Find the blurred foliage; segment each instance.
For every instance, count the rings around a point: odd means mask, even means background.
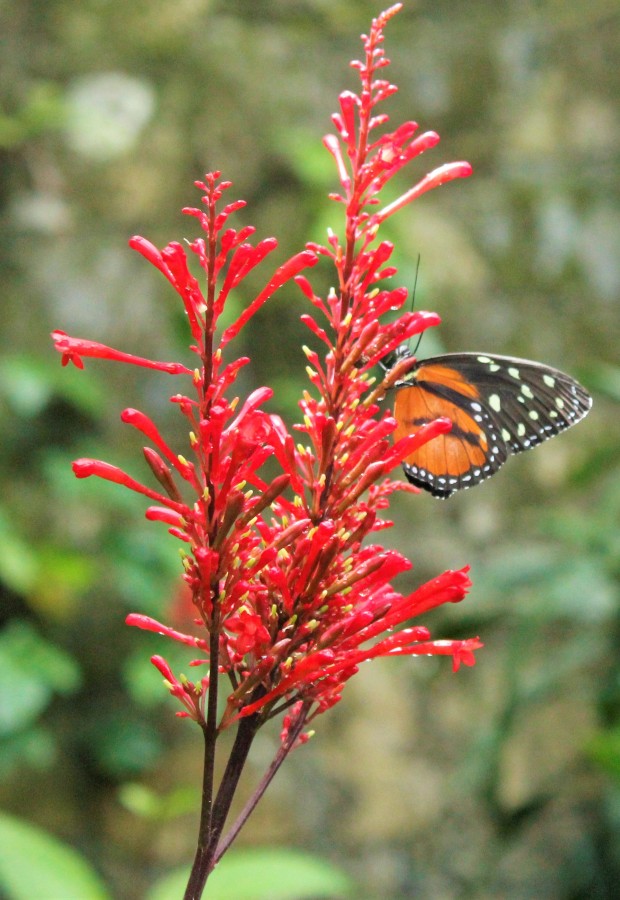
[[[615,2],[420,2],[407,5],[386,31],[391,78],[401,87],[390,108],[393,123],[414,117],[443,141],[408,177],[412,181],[439,163],[465,157],[474,164],[475,177],[426,196],[387,223],[402,283],[412,286],[418,254],[422,255],[415,306],[438,310],[445,322],[419,352],[478,350],[537,358],[578,375],[596,396],[593,412],[578,429],[509,464],[493,481],[443,504],[427,496],[396,498],[388,541],[414,559],[408,586],[470,561],[475,586],[468,600],[427,620],[435,636],[480,635],[486,644],[476,667],[455,676],[437,660],[382,662],[363,669],[346,690],[343,703],[317,724],[317,737],[288,761],[242,838],[246,844],[301,846],[349,871],[364,897],[613,897],[620,879],[620,660],[618,655],[620,546],[618,299],[620,293],[619,106],[620,13]],[[325,199],[337,182],[321,141],[340,91],[355,84],[347,66],[379,5],[351,0],[140,0],[134,3],[6,0],[0,10],[0,156],[2,311],[0,393],[2,493],[0,497],[1,802],[14,815],[3,821],[0,856],[11,846],[22,887],[0,870],[7,896],[58,896],[29,881],[33,859],[44,858],[66,880],[76,852],[75,877],[93,878],[90,895],[135,899],[157,890],[193,857],[201,764],[199,735],[178,719],[148,657],[177,650],[123,625],[127,611],[140,611],[181,623],[186,619],[176,546],[159,526],[144,522],[142,501],[111,485],[75,481],[69,463],[81,455],[102,457],[143,477],[140,441],[117,420],[125,406],[144,408],[183,453],[167,377],[90,361],[84,373],[61,369],[47,335],[53,327],[159,359],[187,359],[183,317],[164,281],[125,246],[133,232],[160,243],[195,235],[179,208],[198,202],[192,181],[219,167],[249,205],[237,218],[280,240],[279,261],[339,225],[338,210]],[[239,350],[253,357],[240,388],[269,383],[276,393],[272,406],[293,422],[304,377],[302,297],[292,290],[266,306]],[[256,781],[278,738],[262,734],[247,779]],[[312,274],[318,290],[327,290],[334,274],[320,266]]]
[[[3,889],[3,895],[10,900],[30,900],[34,897],[49,898],[64,898],[70,900],[107,900],[111,896],[106,890],[99,878],[77,853],[39,829],[6,815],[0,814],[0,885]]]
[[[226,858],[226,863],[218,867],[209,880],[208,893],[210,900],[237,900],[241,897],[247,900],[343,900],[347,897],[360,896],[350,879],[333,866],[303,852],[285,848],[265,848],[231,852]],[[187,882],[187,869],[170,874],[148,893],[147,900],[175,900],[182,896]]]

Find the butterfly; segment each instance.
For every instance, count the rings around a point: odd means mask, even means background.
[[[409,482],[440,498],[447,498],[457,491],[474,486],[497,472],[509,456],[532,448],[575,424],[586,416],[592,404],[592,397],[576,380],[558,370],[537,362],[510,357],[473,353],[453,353],[416,361],[406,345],[401,345],[384,368],[388,370],[399,360],[410,358],[413,366],[394,386],[396,390],[394,413],[397,423],[394,440],[416,432],[422,426],[441,416],[452,420],[452,429],[434,438],[408,456],[402,464]]]

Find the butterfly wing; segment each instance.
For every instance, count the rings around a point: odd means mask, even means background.
[[[439,497],[448,497],[457,490],[473,486],[496,472],[510,455],[529,449],[576,423],[587,414],[591,406],[591,397],[579,383],[560,371],[536,362],[514,358],[472,353],[443,355],[423,361],[412,369],[404,380],[396,385],[395,416],[397,420],[396,438],[415,432],[424,424],[444,415],[454,423],[451,431],[434,439],[409,456],[404,462],[405,473],[410,481]]]

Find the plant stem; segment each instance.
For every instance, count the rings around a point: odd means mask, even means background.
[[[219,843],[214,858],[214,865],[216,865],[227,850],[234,841],[251,814],[258,804],[263,795],[296,742],[305,725],[310,704],[304,704],[296,722],[290,729],[286,740],[279,748],[273,760],[256,789],[233,824],[223,840]]]
[[[216,742],[218,737],[217,724],[218,653],[219,627],[219,607],[215,601],[213,605],[212,627],[210,639],[211,662],[207,714],[207,720],[201,724],[204,738],[204,758],[200,824],[197,847],[192,869],[183,900],[197,900],[201,897],[210,867],[210,858],[209,853],[213,823],[213,792]]]
[[[215,746],[211,740],[209,732],[205,724],[202,729],[205,743],[204,754],[203,781],[201,808],[201,816],[197,848],[189,879],[184,896],[184,900],[199,900],[202,894],[208,870],[208,855],[209,839],[211,827],[213,772]]]
[[[200,900],[209,875],[215,865],[217,846],[244,766],[254,738],[262,721],[260,714],[241,718],[230,756],[215,801],[212,801],[212,787],[214,747],[206,723],[203,729],[205,740],[205,759],[201,819],[197,849],[189,879],[184,896],[184,900]]]
[[[210,870],[214,867],[217,848],[234,795],[253,740],[262,721],[259,713],[240,720],[234,744],[213,806],[213,810],[209,848],[210,862]]]

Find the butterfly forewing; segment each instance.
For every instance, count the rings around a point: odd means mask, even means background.
[[[419,362],[396,387],[395,416],[397,420],[396,439],[416,431],[424,424],[443,415],[452,420],[453,426],[450,432],[435,438],[405,460],[404,469],[409,480],[439,497],[447,497],[456,491],[478,483],[496,472],[509,455],[529,449],[576,423],[586,415],[591,405],[591,397],[578,382],[558,370],[532,361],[483,354],[467,353],[446,355]]]

